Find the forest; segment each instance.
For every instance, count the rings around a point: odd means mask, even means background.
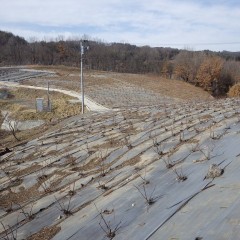
[[[87,40],[85,44],[89,46],[89,50],[84,53],[84,65],[86,69],[129,73],[156,74],[168,78],[172,78],[182,80],[201,87],[215,96],[224,96],[228,92],[229,88],[240,81],[240,52],[214,52],[207,50],[203,51],[181,50],[173,48],[154,47],[146,46],[139,46],[123,43],[108,43],[98,40],[85,39]],[[5,66],[34,64],[45,65],[62,65],[80,67],[80,40],[69,40],[57,39],[54,41],[38,41],[34,39],[28,42],[23,38],[8,32],[0,31],[0,66]]]

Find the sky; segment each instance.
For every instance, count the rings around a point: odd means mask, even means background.
[[[182,49],[201,50],[207,49],[215,51],[240,51],[240,0],[121,0],[0,0],[0,30],[11,32],[24,38],[29,41],[35,39],[40,40],[73,39],[88,36],[88,38],[101,40],[107,42],[117,42],[134,44],[139,46],[146,45],[154,47],[170,47]]]

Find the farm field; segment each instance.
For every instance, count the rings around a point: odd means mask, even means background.
[[[157,104],[164,102],[181,101],[186,101],[194,99],[197,100],[208,100],[213,98],[201,89],[181,81],[172,80],[149,75],[131,74],[84,70],[84,75],[85,89],[86,95],[96,102],[101,104],[110,108],[119,108],[127,106],[143,106]],[[62,87],[62,88],[76,91],[80,91],[80,71],[78,68],[58,67],[49,67],[49,68],[38,66],[32,66],[33,69],[54,71],[57,73],[48,78],[44,77],[38,78],[38,81],[30,80],[24,80],[22,84],[40,84],[46,87],[46,80],[48,80],[53,87]]]
[[[168,88],[154,87],[155,77],[148,76],[139,80],[141,84],[137,85],[137,77],[131,80],[129,74],[99,73],[94,77],[89,77],[94,73],[87,73],[86,94],[92,92],[89,97],[110,109],[106,111],[90,111],[83,115],[72,116],[32,139],[16,146],[0,156],[0,231],[2,239],[25,239],[29,240],[48,239],[61,240],[72,239],[137,239],[239,239],[239,195],[240,124],[240,100],[236,99],[213,100],[208,94],[193,87],[196,94],[186,94],[189,90],[186,85],[178,89]],[[74,75],[52,76],[48,78],[54,80],[54,86],[72,90],[78,82],[78,73],[68,69]],[[21,80],[21,84],[44,85],[45,77]],[[64,78],[73,83],[67,87],[62,83]],[[108,84],[109,95],[103,91]],[[112,78],[118,79],[112,84]],[[108,75],[107,79],[100,75]]]
[[[12,115],[22,119],[31,120],[38,118],[42,120],[57,122],[63,118],[76,114],[81,110],[78,104],[66,104],[66,99],[79,99],[81,102],[79,69],[74,67],[54,66],[23,66],[10,68],[4,67],[0,68],[0,89],[8,88],[15,89],[15,92],[21,92],[20,99],[12,98],[14,99],[0,100],[2,111],[13,111]],[[174,102],[204,99],[212,99],[212,97],[201,89],[182,82],[149,75],[129,74],[106,72],[84,70],[85,100],[86,110],[95,111],[99,111],[111,109],[119,109],[128,107],[147,106],[157,105],[161,103],[169,103]],[[50,89],[50,99],[56,107],[62,110],[55,112],[55,116],[49,113],[45,114],[33,114],[35,106],[35,97],[44,97],[46,103],[48,82]],[[11,145],[15,145],[15,140],[11,135],[0,132],[1,137],[5,139],[0,144],[1,148],[7,143]],[[36,125],[34,123],[28,124],[23,122],[18,125],[22,131],[27,126]],[[27,132],[21,131],[18,135],[25,140],[29,134]],[[17,103],[15,108],[9,105],[10,102]],[[61,100],[54,101],[61,93]],[[48,123],[43,129],[49,129]],[[0,124],[4,118],[0,116]],[[30,92],[36,92],[28,97]],[[8,125],[5,120],[4,125]],[[23,114],[22,108],[24,112],[28,114]],[[33,129],[32,133],[36,130],[38,129]],[[38,120],[36,124],[40,124]]]

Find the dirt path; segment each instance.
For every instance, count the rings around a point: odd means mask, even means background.
[[[110,109],[103,106],[97,103],[85,96],[85,104],[87,108],[91,111],[106,111],[110,110]],[[13,87],[17,87],[34,89],[47,90],[47,88],[43,87],[39,87],[27,85],[22,85],[17,83],[3,82],[0,81],[0,85],[4,86]],[[78,98],[81,102],[82,97],[80,93],[74,91],[59,89],[54,88],[50,88],[50,91],[54,91],[58,92],[74,97]]]

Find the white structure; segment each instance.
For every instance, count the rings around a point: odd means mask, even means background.
[[[36,98],[36,111],[38,112],[42,112],[44,109],[44,105],[43,104],[44,98]]]

